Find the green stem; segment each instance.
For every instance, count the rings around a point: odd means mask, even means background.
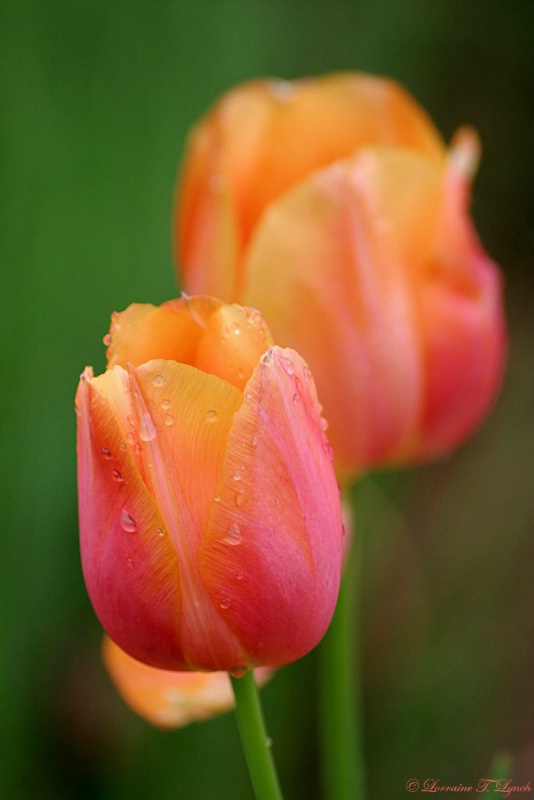
[[[270,747],[270,742],[266,733],[259,696],[252,671],[248,671],[243,677],[236,678],[230,675],[231,681],[236,703],[236,712],[242,744],[248,766],[251,779],[257,800],[283,800]]]
[[[337,607],[328,631],[319,649],[320,710],[321,714],[323,787],[328,800],[362,800],[365,796],[365,773],[363,756],[361,698],[358,668],[359,660],[360,628],[361,536],[352,542],[351,550],[344,571]]]

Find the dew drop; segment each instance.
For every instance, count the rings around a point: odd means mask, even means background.
[[[218,495],[217,494],[214,498],[214,502],[219,503],[221,501],[221,497]]]
[[[247,666],[245,665],[239,665],[234,667],[229,670],[231,676],[235,678],[239,678],[244,677],[244,676],[247,672]]]
[[[127,565],[130,570],[134,569],[133,568],[133,560],[130,558],[128,558],[127,561]]]
[[[306,381],[309,382],[312,380],[312,373],[310,369],[306,364],[303,368],[303,373]]]
[[[245,499],[245,491],[246,490],[242,489],[236,493],[235,498],[235,502],[236,506],[240,507],[242,506]]]
[[[206,420],[209,422],[215,422],[218,418],[218,414],[216,410],[212,409],[211,409],[206,412]]]
[[[239,323],[235,322],[233,323],[232,324],[232,333],[235,335],[240,335],[241,331],[241,327],[240,327]]]
[[[241,473],[239,470],[235,470],[237,471],[234,471],[233,476],[232,476],[234,481],[239,481],[241,478]]]
[[[241,581],[243,580],[245,576],[244,572],[240,571],[241,572],[236,573],[235,577],[237,581]]]
[[[174,416],[171,414],[166,414],[165,417],[165,425],[168,426],[172,426],[174,423]]]
[[[126,532],[133,533],[137,531],[137,524],[133,518],[124,507],[121,514],[121,526]]]
[[[142,452],[142,448],[140,444],[138,443],[136,443],[134,447],[134,452],[138,455],[140,455]]]
[[[159,387],[160,387],[164,384],[165,380],[163,375],[159,374],[158,374],[154,376],[152,381],[154,386]]]
[[[295,406],[297,406],[299,402],[298,394],[295,393],[292,398],[292,401]]]
[[[328,427],[328,422],[322,417],[320,417],[320,426],[323,431],[326,431]]]
[[[120,448],[121,451],[125,451],[127,450],[127,446],[125,442],[121,443]]]
[[[295,373],[295,368],[293,363],[291,359],[281,356],[280,359],[280,363],[287,374],[291,376]]]
[[[117,469],[113,469],[112,474],[112,479],[116,482],[123,482],[123,478],[121,472]]]
[[[228,531],[228,534],[226,538],[227,543],[233,546],[236,546],[240,544],[242,540],[242,536],[241,531],[239,527],[236,523],[232,523]]]
[[[163,528],[159,527],[156,529],[156,533],[159,538],[163,538],[165,536],[165,532]]]
[[[103,338],[103,344],[107,347],[109,347],[111,344],[111,336],[108,332]]]
[[[147,442],[151,441],[155,438],[156,434],[156,430],[153,421],[148,413],[144,413],[141,418],[139,426],[139,436],[141,440]]]
[[[223,599],[219,604],[221,609],[226,610],[230,608],[230,601],[227,599]]]
[[[330,459],[332,459],[334,454],[334,451],[332,446],[326,437],[325,438],[322,443],[322,448],[324,452],[328,455]]]
[[[102,453],[105,459],[106,458],[108,460],[112,458],[112,454],[109,448],[105,447],[102,447]]]
[[[169,400],[167,399],[163,399],[160,404],[162,409],[164,410],[168,410],[170,406],[171,405]]]
[[[251,438],[250,443],[252,447],[256,447],[258,443],[257,436],[256,434],[253,434]]]
[[[273,355],[273,349],[269,348],[260,359],[260,363],[264,364],[264,365],[268,366],[272,365],[274,356]]]

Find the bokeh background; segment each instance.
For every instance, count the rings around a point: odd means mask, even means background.
[[[101,371],[110,312],[134,301],[161,302],[178,294],[171,259],[170,219],[176,173],[188,127],[223,90],[246,78],[267,74],[288,78],[340,69],[358,69],[396,77],[426,106],[447,139],[462,122],[473,124],[481,134],[485,153],[474,192],[474,213],[484,244],[505,272],[510,334],[510,361],[503,392],[489,420],[467,446],[444,463],[366,480],[355,494],[358,535],[364,536],[363,681],[369,796],[373,800],[404,798],[408,778],[469,783],[487,775],[493,757],[504,750],[513,756],[512,778],[534,783],[534,491],[533,209],[534,161],[534,3],[530,0],[189,0],[4,0],[0,6],[1,413],[0,556],[0,796],[14,800],[124,799],[246,800],[252,795],[231,714],[169,734],[153,730],[121,704],[99,661],[100,630],[85,594],[78,557],[73,398],[79,374],[87,363]],[[315,800],[321,796],[317,763],[316,654],[280,672],[262,695],[287,798]]]

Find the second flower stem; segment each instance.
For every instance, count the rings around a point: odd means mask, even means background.
[[[361,697],[359,668],[361,579],[362,543],[360,534],[352,543],[343,575],[337,606],[330,627],[319,648],[319,669],[321,718],[323,783],[327,800],[365,800],[365,775],[363,751]]]
[[[236,703],[236,712],[242,744],[255,794],[257,800],[283,800],[265,726],[258,692],[255,682],[253,673],[250,669],[243,677],[236,678],[230,675],[231,681]]]

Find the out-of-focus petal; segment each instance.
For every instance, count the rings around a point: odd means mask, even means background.
[[[236,415],[230,434],[222,478],[217,487],[218,497],[201,544],[199,560],[202,577],[209,592],[249,654],[251,663],[277,665],[302,656],[320,640],[331,618],[338,594],[342,540],[339,492],[331,467],[331,450],[326,438],[310,370],[296,352],[275,347],[265,355],[246,386],[244,403]]]
[[[224,672],[178,672],[154,668],[134,659],[122,650],[108,637],[103,637],[103,658],[110,675],[123,699],[134,711],[149,722],[158,727],[171,729],[206,719],[229,710],[234,707],[234,698],[228,674]],[[272,674],[272,669],[260,668],[254,671],[256,681],[261,687]]]
[[[319,387],[339,468],[378,462],[399,448],[409,435],[419,417],[422,387],[421,350],[412,284],[417,272],[417,252],[409,265],[399,252],[392,228],[397,211],[404,217],[405,226],[414,232],[416,221],[432,220],[432,211],[414,191],[414,174],[420,173],[421,181],[429,183],[427,163],[408,151],[391,158],[392,173],[391,184],[373,192],[379,161],[386,150],[365,150],[356,158],[317,173],[271,207],[265,215],[250,248],[247,266],[246,303],[260,303],[278,341],[306,354]],[[412,180],[397,185],[399,198],[392,198],[392,184],[410,173]],[[421,237],[425,237],[425,224],[421,224]]]
[[[191,722],[204,719],[228,709],[232,704],[232,692],[228,674],[223,672],[213,672],[209,673],[163,670],[151,667],[131,657],[106,637],[103,644],[103,656],[107,668],[122,697],[133,710],[148,721],[157,726],[168,728],[180,727]]]

